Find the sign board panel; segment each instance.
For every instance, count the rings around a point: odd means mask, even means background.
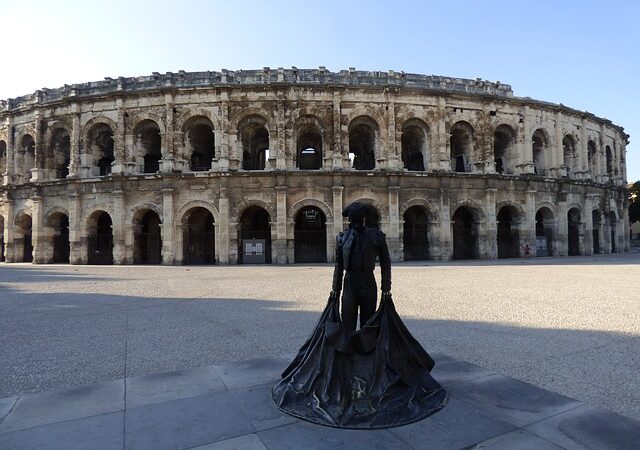
[[[248,264],[264,264],[266,261],[266,240],[262,239],[245,239],[242,244],[243,252],[243,263]]]

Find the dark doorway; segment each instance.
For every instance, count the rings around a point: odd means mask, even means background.
[[[242,215],[239,226],[239,264],[250,263],[243,258],[244,252],[243,241],[248,240],[264,240],[264,245],[261,250],[264,255],[264,263],[271,263],[272,258],[271,251],[271,232],[270,217],[267,211],[258,206],[254,206],[247,209]]]
[[[144,120],[136,127],[135,132],[139,151],[142,155],[143,163],[143,173],[155,173],[159,171],[160,167],[160,161],[162,156],[161,151],[161,136],[159,127],[153,120]]]
[[[26,214],[21,214],[19,218],[16,220],[17,230],[14,248],[20,249],[16,253],[20,252],[21,262],[33,262],[32,229],[32,217]]]
[[[478,224],[472,212],[466,207],[460,207],[453,216],[453,246],[454,248],[453,259],[474,259],[478,258]]]
[[[134,264],[160,264],[162,261],[161,253],[162,245],[160,226],[161,222],[158,214],[153,211],[147,211],[142,217],[138,226],[139,230],[136,234],[136,239],[134,259]]]
[[[553,213],[548,208],[544,207],[538,210],[536,214],[536,256],[552,256],[553,252],[552,250],[553,228]]]
[[[89,224],[88,247],[88,264],[109,265],[113,264],[113,242],[112,221],[108,213],[103,211],[95,213]]]
[[[497,216],[498,225],[497,228],[497,240],[498,258],[512,258],[519,257],[519,236],[517,228],[514,225],[514,221],[515,211],[510,207],[506,206],[501,208]]]
[[[50,225],[53,231],[53,254],[52,263],[69,263],[70,248],[69,237],[69,220],[67,214],[57,213],[51,217]]]
[[[417,206],[413,206],[404,213],[403,237],[404,257],[404,261],[425,260],[429,259],[429,241],[428,237],[429,229],[429,219],[427,213],[423,207]]]
[[[215,263],[215,235],[214,218],[210,211],[202,207],[196,207],[187,212],[187,215],[183,229],[183,263],[193,265],[209,265]]]
[[[580,254],[579,244],[580,234],[580,225],[581,219],[580,212],[577,208],[572,208],[568,213],[567,220],[568,218],[568,256],[575,256]]]
[[[243,152],[243,157],[242,168],[245,170],[263,170],[266,166],[267,153],[269,150],[269,133],[266,127],[266,122],[262,117],[256,116],[252,116],[244,121],[240,126],[239,131]]]
[[[325,216],[320,209],[311,206],[306,207],[299,211],[296,217],[294,233],[294,242],[295,248],[294,253],[294,259],[296,263],[307,263],[326,262],[326,221]]]
[[[617,236],[616,229],[617,221],[615,215],[612,213],[610,213],[610,224],[611,246],[611,253],[616,253],[617,251],[616,234]]]
[[[349,152],[354,155],[353,164],[353,168],[357,170],[374,170],[376,162],[375,151],[375,129],[368,119],[360,118],[353,121],[355,124],[349,129]]]
[[[425,171],[425,163],[423,155],[423,150],[426,144],[426,139],[425,134],[419,126],[415,125],[409,125],[403,129],[401,137],[401,156],[405,169],[412,171]]]
[[[592,213],[592,228],[593,228],[592,232],[593,254],[601,254],[600,241],[600,230],[602,225],[600,212],[595,209]]]
[[[5,260],[5,254],[4,235],[4,220],[2,216],[0,216],[0,262],[4,262]]]
[[[322,138],[319,132],[314,129],[309,129],[302,133],[301,134],[298,140],[297,147],[297,159],[298,167],[303,170],[317,170],[321,168],[322,164]]]

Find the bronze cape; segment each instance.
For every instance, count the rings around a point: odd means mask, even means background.
[[[382,300],[379,308],[364,327],[354,333],[342,326],[337,299],[330,299],[309,339],[303,345],[295,358],[282,375],[282,379],[272,390],[273,401],[280,410],[299,418],[319,424],[345,428],[381,428],[401,425],[420,420],[442,409],[447,404],[447,393],[429,374],[435,362],[409,332],[396,312],[391,297]]]

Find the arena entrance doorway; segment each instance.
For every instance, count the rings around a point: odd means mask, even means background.
[[[569,210],[567,215],[568,225],[568,256],[575,256],[580,254],[580,231],[581,217],[580,212],[577,208],[573,208]]]
[[[601,254],[600,237],[600,231],[602,226],[601,215],[598,210],[592,210],[592,236],[593,254]]]
[[[498,225],[497,228],[497,240],[498,258],[514,258],[520,256],[519,247],[519,233],[515,223],[515,217],[517,213],[514,207],[504,206],[500,210],[497,216]]]
[[[0,218],[0,262],[4,262],[5,260],[5,254],[4,233],[4,219],[1,215]]]
[[[138,229],[135,235],[135,245],[134,264],[160,264],[162,260],[161,254],[162,242],[160,226],[161,222],[157,213],[153,211],[149,210],[142,217],[138,225]]]
[[[429,218],[425,208],[418,206],[411,206],[403,215],[404,222],[403,229],[403,249],[405,261],[416,261],[429,259]]]
[[[88,263],[98,265],[109,265],[113,264],[113,244],[112,221],[108,213],[102,211],[98,211],[89,219],[88,248]]]
[[[294,232],[294,261],[297,263],[307,263],[326,262],[327,258],[326,241],[326,219],[321,210],[313,206],[309,206],[300,210],[296,216]]]
[[[52,239],[53,248],[52,263],[69,263],[70,248],[69,237],[69,219],[67,215],[62,213],[54,213],[49,220],[49,226],[51,229],[53,234]]]
[[[553,237],[554,217],[552,211],[546,207],[542,207],[537,211],[535,219],[536,219],[536,256],[542,257],[543,256],[552,256],[553,252],[553,248],[552,241]]]
[[[16,219],[15,223],[16,227],[16,231],[14,239],[14,248],[17,249],[15,254],[16,258],[16,262],[33,262],[32,227],[32,217],[25,213],[20,213]]]
[[[183,264],[194,265],[209,265],[215,263],[215,231],[214,218],[210,211],[202,207],[196,207],[187,212],[183,227]]]
[[[239,226],[239,264],[264,263],[271,263],[271,233],[270,216],[266,210],[258,206],[253,206],[244,211],[241,218]]]
[[[478,244],[478,222],[469,208],[462,206],[456,210],[453,216],[453,259],[475,259],[479,257]]]

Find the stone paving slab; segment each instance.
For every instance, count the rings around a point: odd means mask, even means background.
[[[271,404],[270,389],[288,363],[283,357],[273,357],[183,370],[56,391],[0,398],[0,449],[155,449],[245,450],[318,449],[490,449],[494,450],[621,449],[637,449],[640,441],[640,422],[586,404],[445,355],[435,354],[436,366],[433,375],[445,384],[450,394],[447,406],[436,414],[414,424],[382,430],[348,430],[325,427],[298,420],[279,411]]]

